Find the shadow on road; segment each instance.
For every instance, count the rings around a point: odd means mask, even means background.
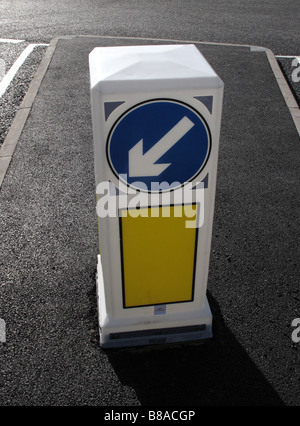
[[[218,406],[246,405],[250,406],[267,405],[277,406],[284,405],[280,398],[258,369],[229,329],[225,325],[219,308],[215,300],[209,295],[209,300],[214,316],[214,338],[204,343],[194,343],[163,347],[153,347],[116,350],[108,350],[107,354],[112,365],[122,384],[132,387],[135,391],[142,405],[211,406]]]

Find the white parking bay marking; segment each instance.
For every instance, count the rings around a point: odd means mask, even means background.
[[[46,44],[29,44],[24,50],[18,58],[4,77],[0,83],[0,99],[6,91],[9,85],[22,65],[30,54],[34,49],[35,47],[40,46],[49,46]]]
[[[0,43],[9,43],[16,44],[24,42],[25,40],[9,39],[0,38]]]

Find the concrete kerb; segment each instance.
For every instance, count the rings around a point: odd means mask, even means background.
[[[283,96],[288,107],[298,133],[300,136],[300,111],[299,107],[289,86],[280,68],[275,56],[271,50],[267,49],[266,52],[268,60]]]
[[[41,62],[38,69],[20,106],[17,112],[7,136],[0,150],[0,189],[9,166],[19,139],[28,117],[35,98],[50,63],[58,41],[61,39],[68,39],[76,37],[94,37],[92,36],[81,35],[79,36],[65,36],[52,39],[44,57]],[[272,70],[282,94],[288,107],[298,133],[300,136],[300,110],[297,103],[279,66],[273,52],[269,49],[264,47],[239,44],[233,44],[209,42],[205,42],[189,40],[159,39],[151,38],[129,37],[103,36],[93,36],[105,39],[109,38],[122,40],[131,39],[147,41],[151,42],[156,41],[173,42],[184,43],[216,45],[234,47],[245,47],[254,52],[265,52]]]
[[[293,119],[294,123],[299,135],[300,135],[300,111],[299,107],[289,86],[282,72],[274,54],[270,49],[262,47],[256,46],[252,46],[249,48],[253,51],[265,51],[270,65],[279,87],[284,98],[287,106]]]
[[[58,38],[54,38],[50,43],[48,48],[39,66],[24,98],[16,114],[9,131],[0,150],[0,189],[1,189],[4,178],[8,169],[18,142],[30,112],[36,95],[39,89],[41,83],[49,65],[57,43]]]

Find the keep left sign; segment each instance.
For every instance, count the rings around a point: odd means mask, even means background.
[[[138,189],[146,188],[150,192],[155,183],[167,182],[169,186],[175,189],[196,178],[204,167],[209,157],[211,148],[211,138],[209,129],[205,120],[198,111],[183,102],[167,99],[158,99],[144,102],[129,109],[114,123],[108,137],[107,144],[107,154],[108,162],[114,174],[128,185]]]

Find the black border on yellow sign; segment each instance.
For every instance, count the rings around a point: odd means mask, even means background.
[[[163,305],[179,303],[189,303],[194,301],[195,283],[196,270],[197,256],[198,238],[199,234],[199,228],[197,227],[195,228],[194,259],[193,269],[192,290],[192,296],[190,300],[177,301],[169,302],[161,302],[153,304],[149,304],[130,306],[126,306],[125,299],[125,274],[124,267],[123,244],[122,216],[119,212],[119,221],[120,243],[121,269],[122,283],[122,291],[123,309],[127,309],[144,307],[149,306]],[[167,206],[165,205],[159,205],[154,208],[166,207],[171,207],[188,205],[195,206],[200,205],[196,201],[191,203],[183,204],[171,204]],[[118,211],[131,210],[136,210],[139,208],[135,207],[133,208],[123,208]],[[151,209],[155,206],[146,206],[140,208],[146,208]],[[147,217],[144,218],[147,220]]]

